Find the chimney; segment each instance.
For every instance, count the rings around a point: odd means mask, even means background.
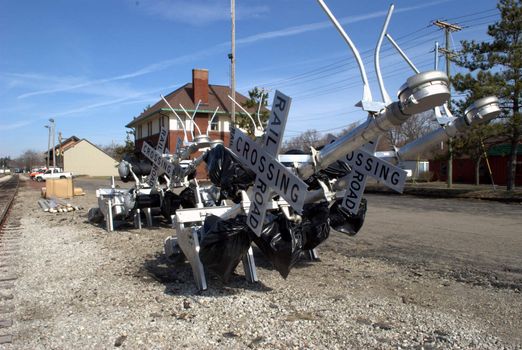
[[[209,97],[208,78],[208,69],[193,69],[192,72],[193,96],[193,101],[195,105],[196,105],[200,99],[202,104],[208,104],[209,102],[208,95]]]

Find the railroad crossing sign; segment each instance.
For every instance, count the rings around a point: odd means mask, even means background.
[[[352,169],[347,178],[348,186],[341,206],[353,214],[357,214],[362,197],[365,188],[367,176],[373,177],[381,182],[386,186],[400,193],[402,193],[406,179],[406,171],[373,155],[375,148],[376,142],[370,142],[362,147],[345,155],[344,160]]]
[[[155,149],[146,142],[143,143],[142,148],[142,153],[153,163],[152,167],[151,172],[147,179],[147,182],[151,187],[155,185],[157,180],[158,176],[165,172],[171,179],[174,171],[174,165],[167,160],[168,159],[163,158],[163,152],[165,147],[168,134],[168,130],[162,126],[161,128],[157,145]]]
[[[238,129],[232,127],[230,148],[245,166],[257,173],[247,220],[247,224],[257,235],[261,234],[263,223],[271,193],[275,192],[285,199],[293,209],[300,213],[302,211],[308,186],[304,182],[276,160],[282,139],[290,106],[291,99],[280,92],[276,91],[269,121],[265,134],[262,145],[258,144]]]

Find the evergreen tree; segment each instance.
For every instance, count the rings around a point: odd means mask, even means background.
[[[509,159],[507,181],[507,190],[514,190],[515,184],[517,147],[521,137],[522,129],[522,116],[521,111],[522,95],[522,2],[518,0],[499,0],[498,7],[501,17],[499,21],[489,26],[487,34],[491,37],[490,41],[481,42],[469,41],[461,41],[462,49],[459,55],[454,59],[457,64],[468,69],[470,73],[457,75],[452,78],[455,90],[466,93],[467,98],[461,104],[468,104],[475,100],[488,95],[494,95],[499,97],[503,111],[501,115],[503,128],[501,135],[505,141],[509,143],[511,147]]]
[[[480,124],[476,124],[472,126],[470,131],[465,134],[454,139],[452,144],[454,153],[458,156],[464,154],[468,155],[475,165],[475,184],[480,185],[480,168],[482,161],[486,155],[489,148],[499,141],[495,142],[498,135],[502,133],[503,126],[498,123],[491,123],[486,125]]]
[[[268,93],[258,87],[254,87],[254,88],[248,91],[249,97],[242,105],[245,109],[256,110],[250,113],[254,120],[256,124],[259,124],[257,116],[259,110],[259,118],[261,122],[261,126],[263,129],[266,125],[269,116],[269,112],[265,109],[267,105],[268,97]],[[242,112],[240,112],[240,115],[236,118],[236,122],[239,127],[246,130],[250,134],[254,134],[253,126],[250,118]]]

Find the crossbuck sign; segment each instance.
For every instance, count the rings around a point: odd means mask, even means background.
[[[168,134],[168,130],[162,126],[161,128],[157,145],[155,149],[146,142],[143,143],[142,148],[142,152],[152,163],[152,167],[150,175],[148,177],[147,182],[149,186],[153,187],[156,183],[158,176],[165,172],[171,179],[174,172],[174,165],[167,160],[163,156],[163,152],[165,147]]]
[[[373,177],[388,187],[402,194],[406,178],[406,171],[396,166],[377,157],[372,154],[376,146],[372,141],[364,146],[354,151],[350,152],[341,160],[346,162],[352,169],[347,178],[348,187],[346,188],[346,192],[342,202],[342,207],[352,214],[357,214],[366,184],[366,180],[367,176]]]
[[[231,138],[230,149],[246,167],[252,170],[257,174],[247,220],[248,225],[259,237],[261,233],[268,203],[271,199],[272,190],[284,198],[294,210],[301,213],[303,208],[308,186],[304,182],[276,160],[282,140],[291,102],[291,98],[276,90],[268,124],[262,144],[258,144],[237,128],[231,128]]]

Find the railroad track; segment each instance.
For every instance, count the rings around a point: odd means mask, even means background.
[[[13,204],[19,187],[19,179],[18,175],[13,175],[10,179],[0,182],[0,345],[12,343],[13,336],[9,328],[13,325],[12,316],[14,309],[13,295],[14,283],[17,278],[15,271],[15,259],[19,249],[19,239],[21,230],[20,217],[16,215],[10,215],[9,211]]]
[[[19,175],[13,175],[10,179],[0,182],[0,228],[3,223],[12,204],[16,195],[18,189],[19,183]]]

